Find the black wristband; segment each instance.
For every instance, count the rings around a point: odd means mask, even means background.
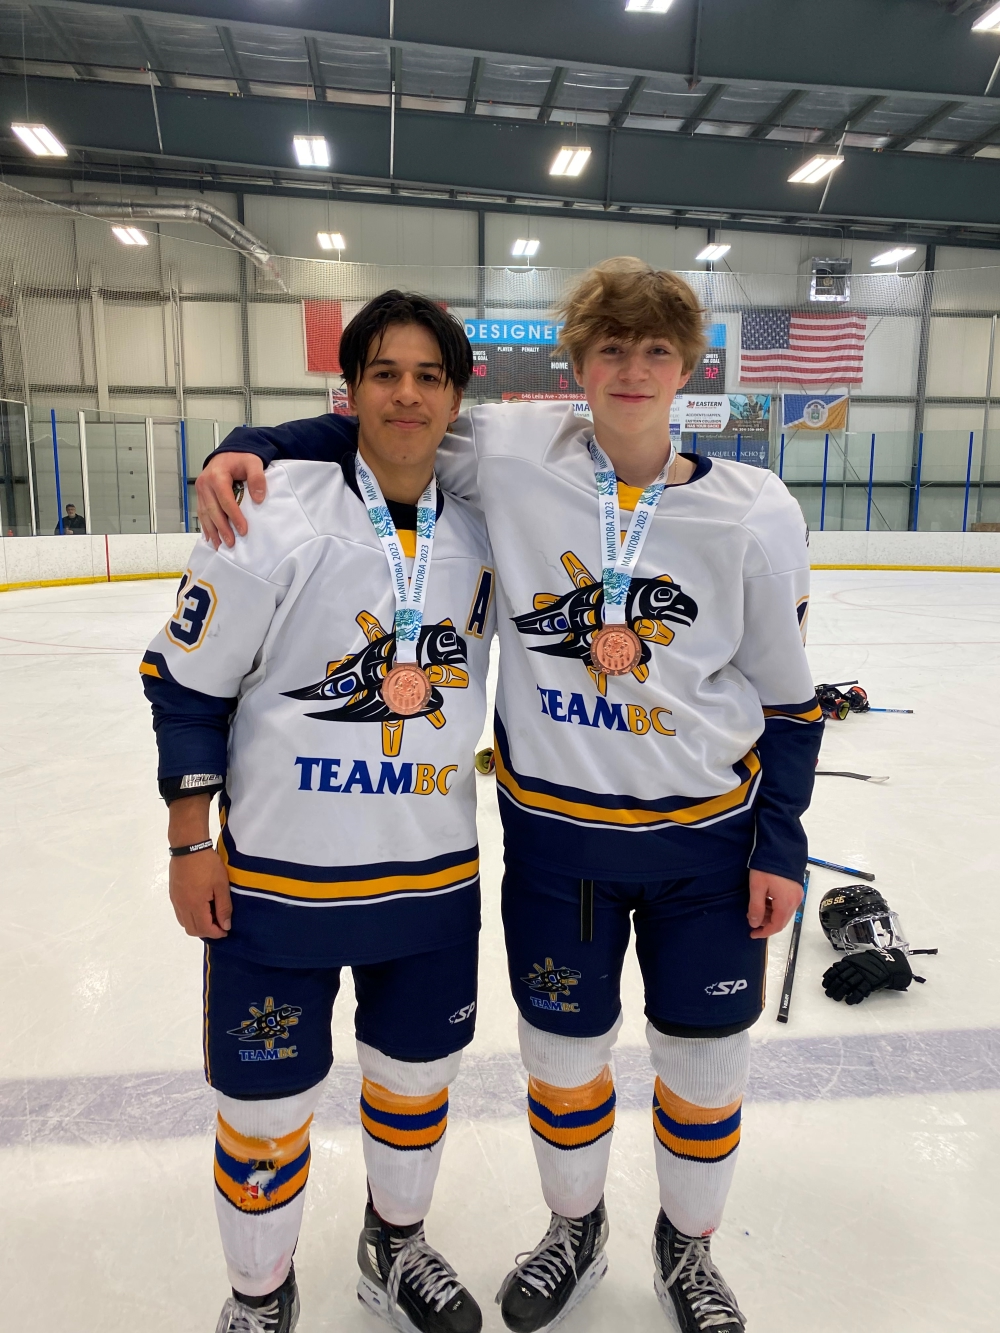
[[[184,856],[206,850],[212,849],[214,845],[213,839],[209,839],[193,844],[185,846],[171,847],[168,848],[170,857]]]

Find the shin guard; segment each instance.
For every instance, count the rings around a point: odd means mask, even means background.
[[[522,1018],[519,1023],[521,1054],[528,1072],[528,1118],[545,1201],[553,1212],[573,1219],[592,1213],[603,1195],[609,1160],[616,1099],[610,1064],[611,1053],[622,1019],[607,1033],[595,1038],[571,1038],[535,1029]]]
[[[740,1139],[742,1096],[748,1074],[749,1040],[746,1032],[719,1039],[689,1039],[663,1035],[651,1027],[647,1028],[656,1078],[653,1105],[656,1162],[662,1208],[676,1229],[687,1235],[702,1236],[711,1234],[719,1226],[735,1169]]]
[[[278,1288],[287,1276],[300,1227],[310,1163],[309,1135],[313,1112],[320,1095],[321,1085],[289,1098],[243,1101],[219,1094],[215,1160],[216,1206],[230,1283],[240,1294],[263,1297]]]
[[[383,1221],[395,1226],[406,1226],[421,1221],[429,1210],[442,1153],[448,1114],[448,1085],[457,1074],[462,1052],[432,1062],[409,1062],[396,1060],[358,1041],[358,1051],[363,1077],[360,1112],[363,1134],[363,1147],[373,1206]]]

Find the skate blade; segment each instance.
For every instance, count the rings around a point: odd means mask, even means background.
[[[401,1333],[419,1333],[419,1331],[402,1310],[397,1307],[396,1311],[391,1310],[387,1293],[363,1273],[359,1277],[357,1288],[358,1299],[369,1311],[389,1324]]]
[[[577,1284],[564,1307],[539,1333],[547,1333],[558,1326],[593,1290],[608,1273],[608,1259],[606,1251],[602,1250],[600,1255],[593,1261]],[[497,1296],[498,1303],[507,1284],[506,1279]]]

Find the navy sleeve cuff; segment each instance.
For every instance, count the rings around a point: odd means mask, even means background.
[[[216,791],[221,787],[227,771],[229,722],[237,702],[236,698],[220,698],[184,687],[173,679],[161,654],[147,652],[141,667],[143,686],[152,708],[153,726],[159,752],[158,781],[175,780],[178,784],[187,776],[198,775],[217,780]],[[206,789],[215,783],[207,782],[201,786]]]
[[[757,745],[762,764],[762,777],[755,804],[756,842],[749,863],[750,868],[798,881],[802,879],[807,864],[808,846],[800,818],[810,803],[823,731],[822,721],[804,723],[786,716],[769,716]]]

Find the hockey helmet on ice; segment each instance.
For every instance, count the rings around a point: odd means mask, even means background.
[[[849,953],[871,948],[909,950],[898,916],[889,907],[883,895],[871,885],[858,883],[833,889],[824,894],[819,905],[820,924],[831,944],[838,951]]]

